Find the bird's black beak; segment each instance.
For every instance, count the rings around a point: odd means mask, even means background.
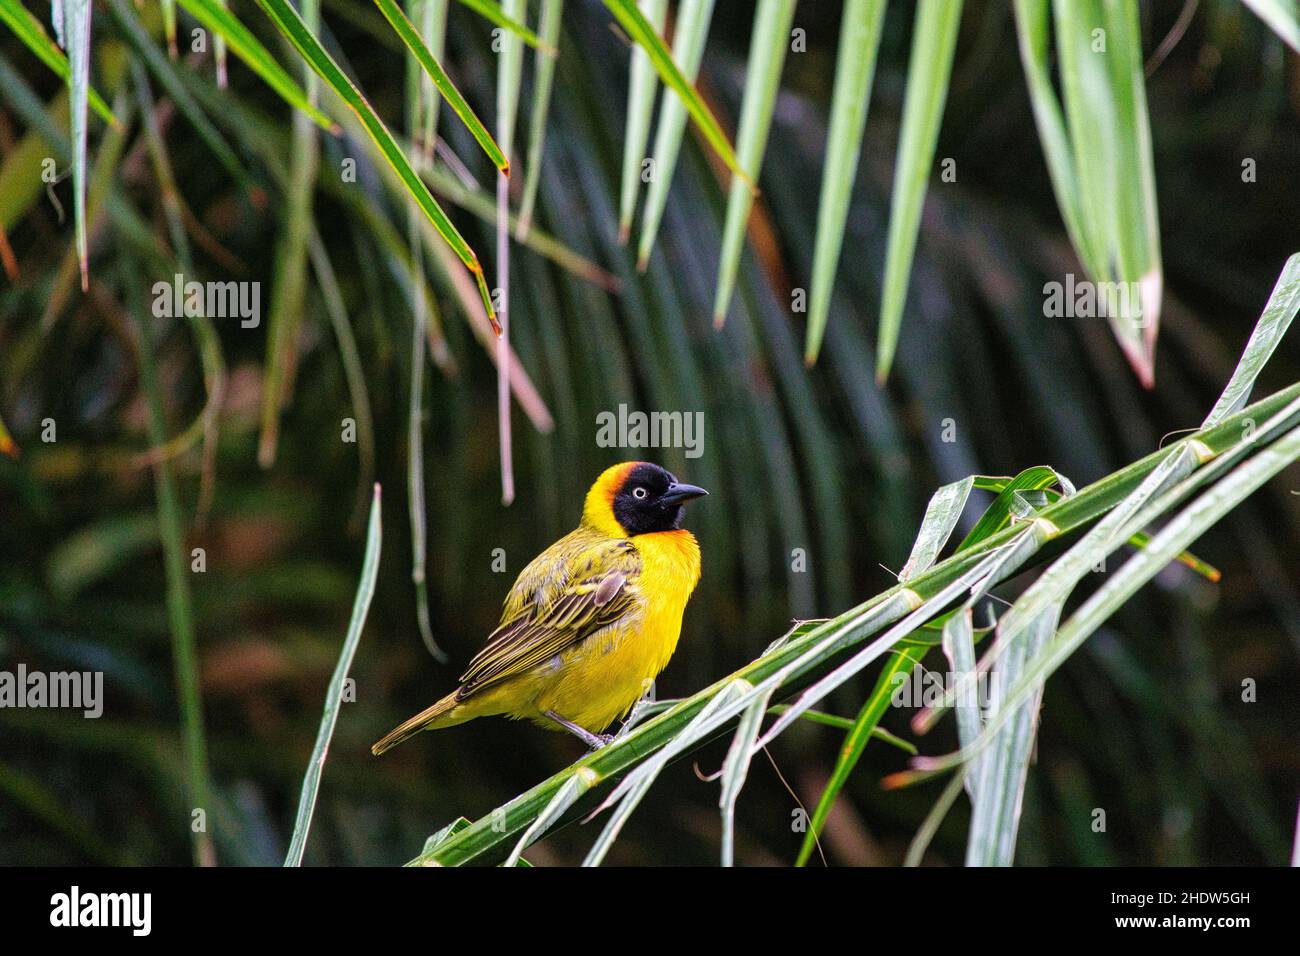
[[[673,482],[659,499],[664,503],[679,503],[708,495],[707,490],[691,484]]]

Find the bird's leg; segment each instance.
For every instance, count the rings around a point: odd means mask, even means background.
[[[558,724],[582,740],[592,751],[605,746],[613,739],[613,735],[603,734],[593,734],[575,723],[564,718],[553,711],[545,711],[544,715]]]

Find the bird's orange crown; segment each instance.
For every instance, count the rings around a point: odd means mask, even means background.
[[[614,499],[624,484],[628,476],[636,467],[646,463],[633,461],[620,463],[607,468],[595,481],[586,495],[582,519],[583,523],[607,535],[620,538],[626,534],[614,515],[613,506]]]

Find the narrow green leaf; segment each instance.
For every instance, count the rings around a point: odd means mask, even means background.
[[[138,57],[149,69],[181,113],[231,176],[247,192],[255,188],[248,172],[199,104],[187,89],[175,65],[159,51],[127,0],[110,0],[110,10],[128,44]]]
[[[1202,560],[1192,553],[1185,551],[1176,556],[1176,560],[1212,583],[1217,583],[1221,580],[1222,574],[1217,568]],[[1150,535],[1145,532],[1137,532],[1130,537],[1129,544],[1138,549],[1147,547],[1150,542]]]
[[[963,688],[955,703],[959,740],[962,746],[966,746],[976,739],[982,727],[982,718],[975,683],[967,678],[976,675],[976,663],[974,641],[973,613],[968,605],[949,617],[943,628],[942,648],[951,668],[954,680]]]
[[[529,140],[525,173],[525,181],[515,235],[518,242],[526,242],[530,234],[539,184],[546,130],[554,78],[557,53],[538,51],[536,55],[533,89],[533,100],[529,125]],[[545,45],[557,52],[562,24],[563,0],[543,0],[540,18],[541,39]]]
[[[656,70],[645,47],[639,45],[632,52],[629,70],[629,85],[623,155],[619,220],[619,242],[625,243],[630,233],[638,189],[641,178],[656,90]],[[667,10],[667,0],[639,0],[639,8],[651,28],[658,34],[663,31]]]
[[[156,462],[153,469],[159,533],[162,542],[168,618],[177,693],[180,706],[182,744],[187,798],[193,808],[210,808],[212,792],[209,771],[190,580],[195,576],[189,572],[180,500],[170,462],[164,458]],[[123,261],[123,286],[127,291],[128,307],[137,331],[140,383],[148,410],[148,436],[150,445],[156,448],[166,445],[166,417],[159,378],[152,321],[148,320],[137,268],[128,255]],[[192,831],[194,860],[197,865],[215,865],[215,854],[210,831]]]
[[[1057,193],[1067,225],[1090,279],[1098,284],[1097,297],[1124,354],[1145,386],[1153,383],[1153,357],[1163,283],[1160,255],[1152,154],[1141,55],[1141,39],[1135,0],[1053,0],[1057,51],[1070,147],[1073,184],[1067,184],[1063,161],[1052,157],[1060,148],[1047,77],[1045,7],[1023,3],[1017,8],[1022,54],[1031,49],[1034,63],[1025,62],[1035,101],[1035,111]]]
[[[432,55],[439,60],[444,56],[448,10],[448,0],[407,0],[413,14],[418,10],[420,35]],[[412,94],[423,103],[422,127],[417,138],[426,159],[426,166],[431,164],[437,137],[437,129],[441,99],[434,95],[433,85],[428,75],[417,67],[419,81]]]
[[[1202,428],[1212,427],[1245,406],[1258,376],[1273,354],[1300,307],[1300,253],[1294,253],[1288,258],[1230,380],[1203,423]]]
[[[498,62],[496,116],[498,139],[502,153],[508,157],[512,152],[517,117],[519,96],[522,79],[523,55],[522,44],[517,36],[508,35],[501,38]],[[508,14],[521,19],[526,12],[526,0],[504,0],[502,8]]]
[[[46,33],[40,21],[25,8],[19,0],[0,0],[0,18],[28,48],[33,53],[66,83],[71,83],[71,72],[66,56]],[[118,121],[100,94],[91,87],[87,93],[89,104],[103,120],[117,126]]]
[[[766,712],[770,698],[769,694],[755,699],[742,715],[723,765],[721,792],[719,802],[721,817],[721,865],[727,867],[734,866],[734,824],[735,810],[740,791],[743,787],[755,751],[754,744]]]
[[[884,383],[892,365],[907,297],[911,269],[920,226],[921,215],[950,78],[962,8],[961,0],[919,0],[915,21],[893,187],[877,352],[877,382]]]
[[[160,0],[160,4],[164,28],[164,33],[167,43],[169,56],[174,60],[178,57],[176,18],[176,0]]]
[[[276,247],[267,336],[265,371],[263,377],[258,462],[264,468],[271,468],[277,455],[280,415],[292,396],[296,375],[298,339],[306,302],[308,249],[313,228],[314,193],[320,158],[320,148],[317,131],[304,111],[293,113],[289,166],[295,173],[286,184],[285,210]],[[299,0],[301,18],[308,29],[318,29],[320,22],[320,0]],[[319,83],[305,63],[302,67],[307,105],[314,109],[319,101]]]
[[[507,867],[516,866],[521,862],[523,852],[544,835],[546,831],[598,781],[598,775],[585,768],[570,777],[549,802],[533,823],[525,832],[503,864]]]
[[[216,0],[179,0],[182,6],[200,23],[212,32],[225,38],[231,50],[263,79],[285,102],[309,116],[321,127],[333,133],[337,133],[337,126],[311,103],[307,94],[278,63],[260,42],[238,19]]]
[[[748,221],[754,198],[752,184],[757,181],[765,150],[786,52],[789,47],[791,26],[796,0],[770,0],[758,6],[755,15],[746,70],[746,81],[737,141],[738,168],[745,173],[746,180],[733,179],[729,194],[713,313],[715,328],[723,325],[733,292]]]
[[[374,0],[377,6],[429,77],[433,84],[460,118],[497,168],[508,176],[509,170],[508,159],[425,44],[415,27],[393,0]]]
[[[1036,466],[1025,470],[1004,485],[996,498],[959,546],[959,550],[984,539],[1008,526],[1023,507],[1021,492],[1043,491],[1061,483],[1072,494],[1074,488],[1054,469],[1044,466]]]
[[[1081,232],[1089,249],[1084,261],[1099,271],[1089,273],[1095,282],[1113,282],[1108,208],[1114,191],[1110,182],[1114,166],[1112,157],[1115,153],[1112,102],[1105,62],[1092,50],[1093,30],[1103,30],[1101,0],[1080,0],[1077,4],[1053,0],[1056,45],[1063,99],[1070,135],[1074,171],[1077,176]]]
[[[482,268],[477,257],[412,167],[384,123],[373,110],[361,92],[342,71],[303,22],[296,10],[285,0],[257,0],[262,8],[318,75],[355,113],[376,145],[411,196],[419,205],[435,229],[444,239],[475,278],[489,319],[499,334],[495,313]]]
[[[954,775],[925,819],[909,847],[903,863],[904,867],[918,867],[921,863],[925,852],[941,824],[962,790],[965,775],[960,769]]]
[[[675,756],[688,748],[693,741],[709,732],[711,719],[726,706],[733,704],[753,691],[752,685],[741,679],[729,683],[716,694],[683,729],[681,734],[644,762],[620,782],[597,812],[609,806],[615,807],[606,825],[583,860],[583,867],[600,866],[626,821],[662,771]]]
[[[661,104],[652,156],[655,172],[650,182],[646,202],[643,209],[637,268],[642,272],[646,269],[666,204],[688,116],[686,104],[674,89],[666,89]],[[708,35],[715,0],[683,0],[677,10],[672,55],[687,82],[695,83]]]
[[[845,731],[851,731],[855,725],[855,719],[842,717],[815,710],[807,710],[802,713],[801,717],[809,722]],[[882,728],[877,727],[872,732],[872,736],[913,756],[919,752],[914,744]],[[788,710],[788,705],[775,705],[768,709],[768,714],[778,716]]]
[[[546,49],[545,44],[515,16],[511,16],[501,5],[493,0],[459,0],[463,5],[510,32],[532,47]]]
[[[843,10],[817,223],[804,360],[810,367],[817,359],[829,314],[831,296],[840,255],[852,192],[856,176],[887,0],[847,0]]]
[[[291,868],[301,865],[310,828],[323,768],[340,710],[348,674],[358,645],[375,589],[382,544],[381,487],[375,484],[361,574],[354,600],[349,627],[328,689],[322,718],[312,755],[304,777],[293,834],[284,865]]]
[[[1154,380],[1154,350],[1158,331],[1163,285],[1153,154],[1147,105],[1137,0],[1110,0],[1105,8],[1110,46],[1108,62],[1115,107],[1115,140],[1117,151],[1110,160],[1118,167],[1112,179],[1116,189],[1110,200],[1120,281],[1137,290],[1135,296],[1122,292],[1111,305],[1112,321],[1131,324],[1138,345],[1135,350],[1124,349],[1142,384],[1152,388]],[[1119,340],[1122,347],[1129,341],[1127,335]]]
[[[423,852],[428,853],[436,849],[452,837],[471,826],[471,821],[462,816],[429,837],[425,843]]]
[[[1061,603],[1053,603],[1029,624],[1025,638],[1002,659],[992,682],[994,689],[991,711],[995,715],[1004,709],[1009,722],[977,762],[971,793],[973,812],[966,859],[967,866],[1008,866],[1012,865],[1029,759],[1041,701],[1042,683],[1038,684],[1035,693],[1014,708],[1003,696],[1007,687],[1019,677],[1027,659],[1038,653],[1050,638],[1059,619]]]
[[[408,515],[411,532],[412,560],[411,578],[416,594],[416,619],[421,639],[429,653],[440,663],[446,663],[447,657],[435,640],[430,619],[426,562],[427,554],[427,520],[423,433],[425,419],[424,398],[424,375],[426,363],[426,340],[431,319],[440,325],[434,300],[425,294],[423,266],[424,252],[420,231],[421,213],[413,206],[407,206],[407,240],[410,256],[410,285],[412,293],[412,321],[407,429],[407,471]],[[427,115],[423,97],[436,98],[435,90],[421,82],[432,75],[412,48],[408,57],[408,100],[406,106],[407,129],[413,141],[419,138],[421,124]]]
[[[898,578],[900,582],[905,582],[918,574],[928,570],[947,541],[960,518],[975,482],[974,475],[964,479],[942,486],[931,497],[910,555]]]
[[[831,776],[823,790],[813,814],[796,860],[796,866],[804,866],[810,860],[820,834],[839,794],[843,789],[902,681],[908,678],[929,648],[908,647],[888,657],[872,691],[860,709],[840,748]]]
[[[1043,147],[1055,196],[1073,246],[1090,275],[1104,275],[1104,268],[1082,223],[1080,189],[1075,172],[1073,148],[1051,80],[1049,0],[1015,0],[1018,43],[1029,89],[1039,137]]]
[[[358,493],[358,524],[365,505],[364,491],[372,483],[375,470],[375,443],[373,417],[364,370],[357,345],[343,301],[343,295],[326,248],[318,233],[313,230],[309,252],[313,269],[321,292],[326,314],[336,338],[350,400],[352,415],[357,423],[357,441],[360,470]]]
[[[645,49],[664,83],[675,91],[682,99],[701,132],[726,165],[752,188],[752,180],[745,172],[716,118],[689,81],[684,76],[659,35],[650,25],[633,0],[602,0],[631,39]],[[783,6],[793,0],[771,0]],[[769,4],[764,4],[762,11],[766,11]]]

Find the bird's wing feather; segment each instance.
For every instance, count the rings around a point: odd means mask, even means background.
[[[641,567],[641,558],[630,540],[603,538],[594,542],[569,537],[525,568],[507,601],[501,624],[471,661],[461,680],[460,698],[531,669],[624,617],[641,602],[637,581]]]

